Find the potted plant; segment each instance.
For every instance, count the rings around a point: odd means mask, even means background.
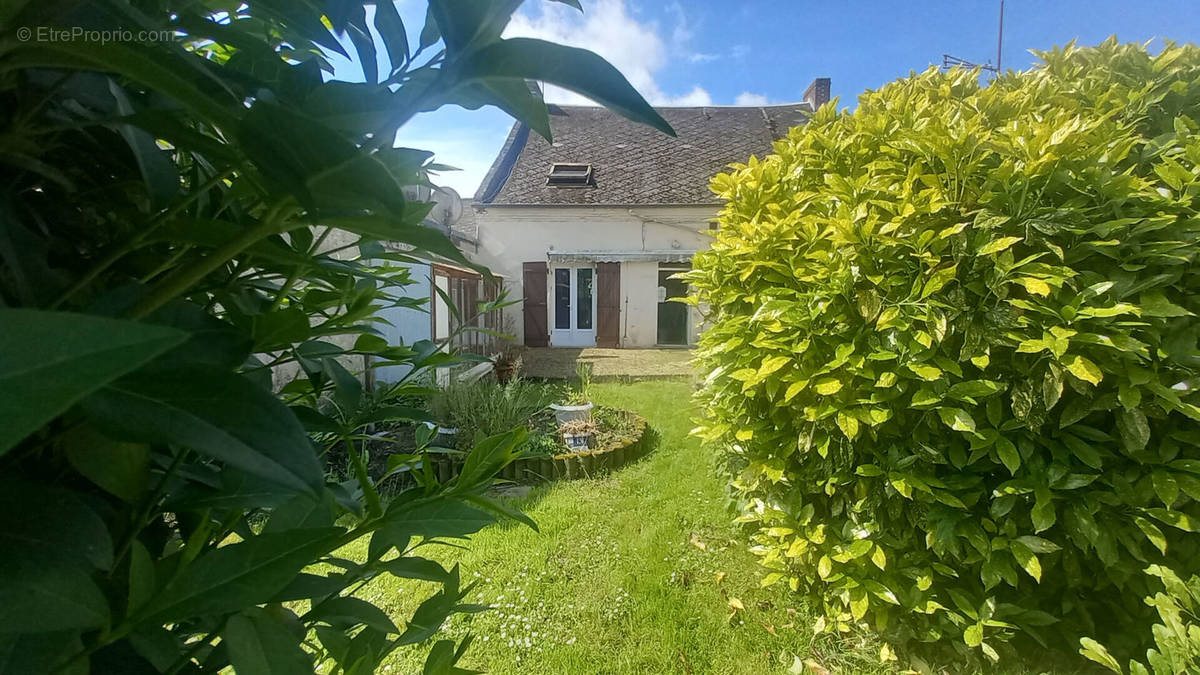
[[[596,426],[591,420],[573,420],[563,424],[560,428],[560,432],[567,447],[573,452],[579,452],[584,451],[592,447]]]
[[[496,378],[499,383],[505,384],[513,379],[521,369],[522,363],[522,355],[521,348],[516,345],[509,344],[504,346],[501,350],[493,359],[493,366]]]
[[[587,362],[578,362],[576,371],[579,381],[579,387],[572,390],[565,405],[554,404],[550,406],[555,412],[556,419],[560,426],[572,421],[583,420],[590,421],[593,404],[590,399],[590,389],[592,369],[592,364]]]

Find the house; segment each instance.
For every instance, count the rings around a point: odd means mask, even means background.
[[[500,317],[494,313],[479,314],[473,310],[479,301],[497,300],[502,279],[487,280],[475,270],[444,262],[413,261],[405,263],[387,263],[407,267],[414,283],[404,288],[401,294],[404,298],[424,301],[420,305],[389,307],[376,313],[383,321],[375,326],[390,345],[410,345],[423,340],[430,340],[442,347],[452,347],[462,351],[486,355],[496,349],[496,335],[501,333]],[[440,188],[437,194],[412,195],[413,199],[433,199],[437,204],[424,224],[444,232],[458,248],[468,254],[477,249],[475,214],[469,199],[460,200],[451,188]],[[374,369],[375,380],[393,383],[408,373],[407,366],[381,366]]]
[[[638,348],[694,345],[701,320],[695,308],[669,300],[687,294],[686,284],[671,277],[689,267],[693,253],[708,247],[720,204],[708,188],[709,180],[731,163],[770,153],[773,143],[829,99],[830,79],[820,77],[809,86],[800,103],[754,106],[659,107],[659,111],[678,134],[673,138],[602,107],[549,105],[553,144],[516,123],[475,196],[475,250],[467,255],[502,277],[510,296],[524,301],[506,309],[505,329],[527,346]]]

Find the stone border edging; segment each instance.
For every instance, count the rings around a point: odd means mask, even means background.
[[[498,477],[523,483],[536,483],[556,480],[586,478],[603,471],[615,470],[644,456],[649,449],[649,427],[643,417],[631,411],[623,410],[621,412],[632,416],[635,434],[633,439],[604,448],[575,453],[565,453],[549,457],[523,457],[512,462],[500,472]],[[456,456],[439,455],[431,457],[433,467],[439,481],[446,482],[459,474],[464,461]]]

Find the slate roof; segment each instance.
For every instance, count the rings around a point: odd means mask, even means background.
[[[526,204],[582,205],[715,204],[718,200],[708,189],[709,180],[729,164],[769,153],[773,142],[783,137],[789,128],[804,122],[813,109],[808,102],[767,106],[658,107],[658,111],[678,133],[674,139],[646,125],[634,123],[605,108],[590,106],[549,106],[553,145],[520,123],[514,125],[504,145],[475,196],[475,206]],[[585,163],[594,167],[595,188],[547,187],[546,179],[553,163]]]

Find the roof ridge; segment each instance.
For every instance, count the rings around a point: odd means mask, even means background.
[[[653,105],[653,109],[689,109],[696,110],[708,108],[748,109],[763,108],[794,107],[799,106],[807,109],[812,112],[810,103],[806,101],[796,101],[792,102],[786,102],[748,105],[730,104],[684,105]],[[567,109],[604,109],[619,115],[619,113],[599,104],[554,104],[549,105]]]
[[[505,142],[473,197],[474,202],[491,203],[507,181],[516,162],[528,139],[530,128],[521,121],[515,121]]]

